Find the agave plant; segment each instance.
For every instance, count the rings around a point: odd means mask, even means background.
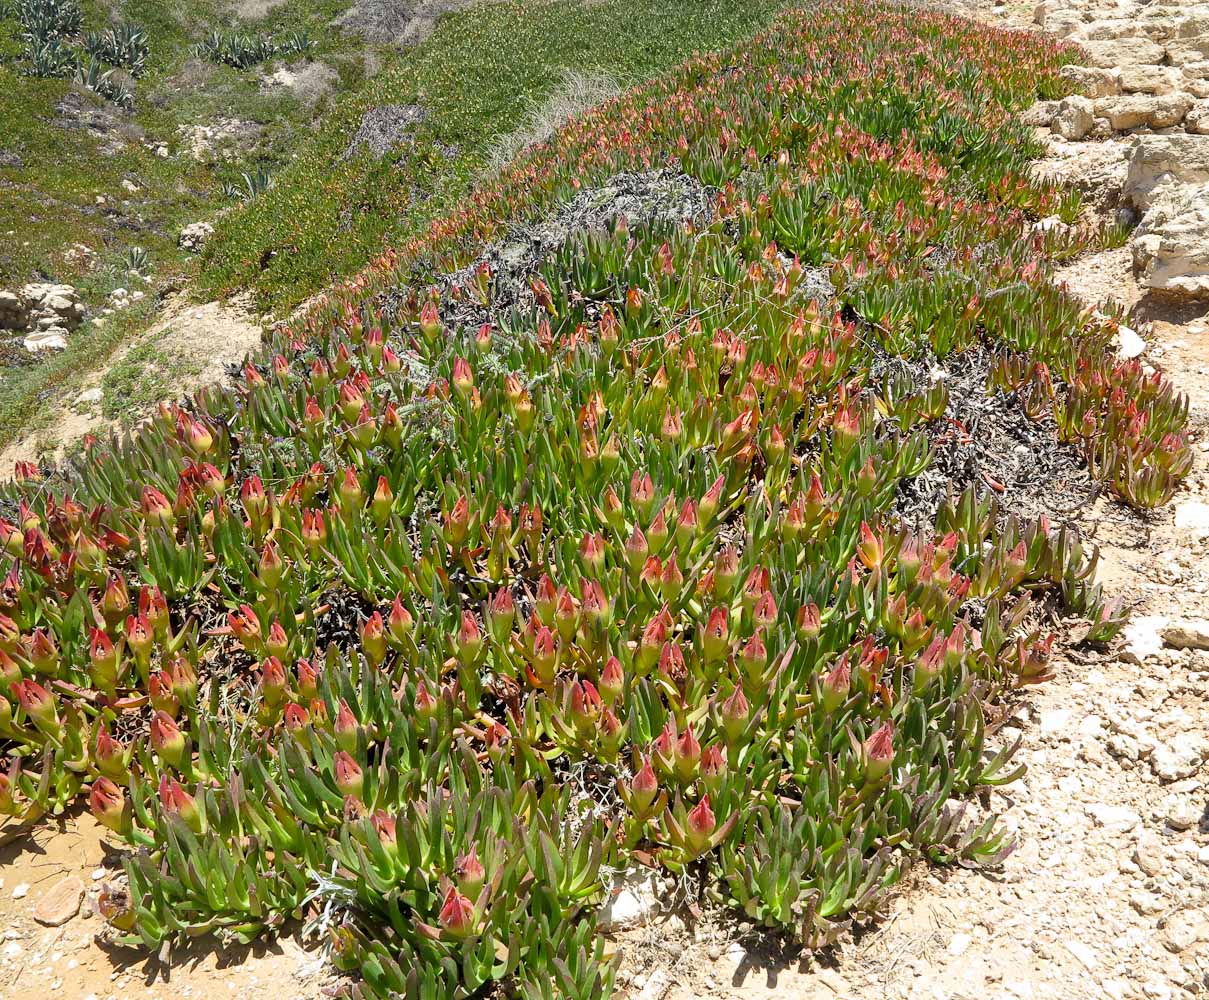
[[[90,57],[87,66],[80,65],[75,68],[75,78],[77,83],[123,109],[128,111],[133,109],[134,103],[133,93],[127,85],[114,77],[112,69],[108,69],[95,57]]]
[[[145,72],[150,51],[148,36],[144,29],[134,24],[124,24],[109,28],[101,32],[89,32],[84,39],[84,50],[96,60],[126,69],[136,78]]]
[[[271,173],[265,168],[261,167],[253,171],[241,173],[239,183],[223,182],[223,192],[226,197],[246,201],[253,200],[266,190],[272,183]]]
[[[243,69],[269,59],[278,53],[278,48],[269,35],[245,35],[232,32],[222,32],[216,30],[204,37],[196,46],[196,52],[199,57],[212,62],[225,64],[237,69]],[[302,36],[290,36],[297,39]]]
[[[27,39],[33,42],[45,42],[55,39],[64,39],[76,35],[80,30],[83,17],[81,8],[77,0],[12,0],[11,13],[19,22]]]
[[[30,65],[29,72],[34,76],[42,78],[59,78],[71,76],[78,71],[79,57],[77,52],[55,37],[45,39],[31,38],[27,46],[26,52]]]

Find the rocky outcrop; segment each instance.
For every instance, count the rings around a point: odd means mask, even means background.
[[[27,331],[23,346],[32,351],[65,347],[67,334],[83,323],[84,311],[76,290],[72,285],[47,283],[30,283],[15,291],[0,291],[0,329]]]
[[[1140,136],[1134,139],[1128,150],[1126,158],[1128,167],[1121,194],[1142,210],[1148,208],[1176,186],[1190,186],[1205,189],[1209,184],[1209,138],[1199,136],[1174,134],[1165,136]]]
[[[1181,3],[1176,0],[1041,0],[1033,20],[1055,36],[1078,45],[1086,55],[1081,64],[1062,67],[1061,75],[1078,94],[1058,101],[1039,101],[1022,115],[1023,123],[1051,131],[1051,157],[1055,148],[1080,165],[1084,182],[1094,173],[1094,188],[1106,203],[1138,223],[1129,240],[1132,261],[1140,289],[1186,298],[1209,297],[1209,2]],[[1085,141],[1132,135],[1122,162],[1120,150],[1126,144]],[[1100,148],[1107,154],[1107,171],[1094,151]]]
[[[0,330],[23,330],[27,328],[29,312],[27,304],[22,296],[17,292],[5,290],[0,290]]]
[[[1209,131],[1209,110],[1198,103],[1209,98],[1209,4],[1150,3],[1139,0],[1122,0],[1111,5],[1067,0],[1045,0],[1037,6],[1033,19],[1047,31],[1079,45],[1085,54],[1083,64],[1064,67],[1061,73],[1079,94],[1094,100],[1093,122],[1085,129],[1078,114],[1072,129],[1070,119],[1039,109],[1026,116],[1026,122],[1050,128],[1065,139],[1098,138],[1111,132],[1131,133],[1140,130],[1184,129],[1199,135]]]
[[[1130,244],[1135,269],[1140,287],[1185,297],[1200,298],[1209,296],[1209,198],[1204,190],[1198,192],[1188,187],[1180,187],[1170,196],[1148,210],[1131,237]]]
[[[1209,297],[1209,135],[1160,135],[1136,137],[1128,153],[1128,170],[1121,196],[1144,214],[1131,237],[1130,246],[1140,287],[1186,297]]]
[[[208,222],[200,221],[185,226],[181,231],[178,240],[179,247],[189,253],[199,254],[214,231],[214,227]]]

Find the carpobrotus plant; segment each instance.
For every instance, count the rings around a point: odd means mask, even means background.
[[[1005,690],[1047,677],[1054,638],[1029,609],[1048,594],[1085,619],[1090,641],[1108,639],[1121,623],[1092,581],[1094,558],[1071,527],[1018,519],[972,488],[942,504],[932,526],[903,525],[889,513],[901,486],[928,467],[932,435],[948,423],[945,384],[874,375],[875,356],[933,360],[976,347],[996,357],[987,391],[1009,393],[1030,416],[1049,419],[1127,503],[1162,503],[1188,466],[1184,406],[1163,380],[1111,360],[1111,329],[1048,282],[1048,246],[1028,222],[1070,205],[1025,177],[1032,146],[1010,112],[1055,88],[1063,50],[1030,35],[997,33],[913,8],[841,1],[783,16],[768,34],[646,85],[567,126],[441,223],[276,335],[235,384],[168,406],[136,434],[90,446],[78,464],[53,476],[25,465],[5,494],[0,540],[10,564],[0,592],[0,729],[11,765],[0,781],[0,809],[23,820],[85,796],[98,819],[131,845],[127,892],[108,894],[103,908],[118,937],[149,946],[209,932],[247,940],[314,913],[355,996],[466,997],[493,988],[529,998],[609,996],[614,970],[592,924],[607,870],[638,863],[693,874],[712,896],[811,947],[876,911],[884,891],[913,859],[995,864],[1012,846],[991,818],[972,825],[946,803],[1016,775],[1011,746],[988,744]],[[673,172],[713,191],[712,213],[678,223],[626,220],[571,236],[519,277],[494,268],[483,243],[622,171]]]

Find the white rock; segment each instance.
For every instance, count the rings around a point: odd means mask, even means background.
[[[1209,504],[1196,500],[1185,500],[1175,505],[1174,512],[1174,524],[1177,530],[1189,533],[1194,538],[1200,539],[1209,536]]]
[[[1098,826],[1114,832],[1127,832],[1137,826],[1141,819],[1137,813],[1127,807],[1112,805],[1104,803],[1093,803],[1085,805],[1085,810],[1093,819]]]
[[[1092,66],[1110,69],[1141,64],[1160,64],[1166,55],[1163,46],[1144,38],[1121,38],[1108,40],[1094,40],[1083,43],[1083,47],[1090,53]]]
[[[1163,799],[1158,808],[1158,815],[1173,830],[1190,830],[1201,818],[1201,814],[1190,798],[1174,793]]]
[[[599,927],[604,931],[640,926],[646,923],[659,912],[659,901],[654,874],[649,869],[635,868],[618,876],[611,898],[599,908]]]
[[[1209,134],[1209,100],[1202,99],[1193,104],[1185,116],[1185,127],[1188,132],[1199,135]]]
[[[954,957],[958,957],[965,953],[972,941],[970,934],[959,933],[953,935],[948,945],[948,953]]]
[[[1070,709],[1053,709],[1041,712],[1039,729],[1042,736],[1055,736],[1069,732],[1071,713]]]
[[[672,984],[670,973],[664,969],[660,968],[653,972],[639,991],[635,995],[634,1000],[661,1000]]]
[[[1152,915],[1163,911],[1167,905],[1166,900],[1158,894],[1144,891],[1136,891],[1131,893],[1129,899],[1131,907],[1141,915]]]
[[[1174,915],[1167,920],[1161,938],[1164,945],[1170,952],[1179,953],[1202,941],[1209,940],[1209,922],[1203,913],[1186,910]]]
[[[30,889],[30,885],[27,883],[21,883],[14,887],[12,894],[12,899],[22,899],[27,895]]]
[[[1163,641],[1159,630],[1167,624],[1169,619],[1165,616],[1153,615],[1144,615],[1131,618],[1123,631],[1126,646],[1121,656],[1122,660],[1139,664],[1158,655],[1163,649]]]
[[[47,350],[60,350],[66,347],[66,331],[60,327],[50,327],[52,328],[37,331],[24,338],[23,345],[26,350],[34,353]]]
[[[1132,329],[1125,326],[1119,326],[1115,339],[1115,345],[1118,356],[1124,360],[1131,360],[1138,357],[1146,351],[1147,347],[1146,341]]]
[[[1098,958],[1093,949],[1084,942],[1076,940],[1069,940],[1064,942],[1066,949],[1089,971],[1093,970],[1098,964]]]
[[[1166,744],[1159,746],[1152,755],[1150,761],[1152,769],[1161,782],[1170,782],[1193,776],[1199,771],[1209,751],[1206,745],[1206,739],[1202,734],[1182,733]]]
[[[1121,90],[1127,93],[1144,93],[1156,95],[1167,95],[1179,89],[1183,76],[1180,70],[1173,67],[1146,65],[1136,65],[1121,68],[1119,79]]]
[[[209,222],[200,221],[185,226],[181,231],[178,240],[178,245],[189,253],[199,253],[215,230]]]

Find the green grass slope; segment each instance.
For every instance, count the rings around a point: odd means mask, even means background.
[[[431,37],[368,84],[364,91],[343,105],[280,175],[273,190],[224,219],[206,253],[198,286],[209,296],[251,287],[265,307],[279,312],[358,269],[388,243],[402,243],[456,203],[482,173],[497,138],[520,126],[530,109],[557,89],[568,71],[605,71],[628,86],[694,53],[715,49],[753,32],[785,3],[780,0],[507,0],[477,5],[445,18]],[[343,152],[367,108],[415,102],[429,113],[410,147],[379,161],[365,154],[345,161]]]
[[[19,165],[0,165],[0,230],[15,236],[0,243],[0,288],[44,277],[77,285],[95,312],[114,287],[140,285],[128,272],[130,247],[146,250],[145,270],[160,285],[192,282],[194,295],[210,298],[252,289],[263,309],[282,312],[337,278],[352,274],[392,242],[416,235],[467,191],[481,175],[499,136],[510,133],[563,84],[568,72],[600,72],[623,86],[665,69],[689,54],[729,44],[765,23],[782,0],[674,0],[565,0],[476,4],[441,19],[432,37],[405,51],[342,34],[333,22],[349,10],[348,0],[304,0],[276,6],[259,19],[240,23],[222,3],[167,0],[106,6],[87,0],[80,36],[112,24],[137,23],[146,29],[150,48],[147,71],[134,81],[134,112],[125,113],[68,81],[32,78],[14,14],[0,17],[0,119],[14,124],[0,140],[0,151],[19,158]],[[0,375],[0,446],[47,424],[87,372],[97,369],[143,328],[151,313],[145,306],[80,332],[61,355],[34,359],[12,350]],[[193,46],[210,31],[233,24],[243,34],[284,38],[301,31],[313,42],[308,56],[239,69],[196,58]],[[427,116],[410,141],[381,160],[365,151],[348,159],[343,155],[367,108],[417,103]],[[200,162],[190,155],[181,129],[223,121],[236,118],[257,128],[254,142]],[[265,89],[262,76],[276,65],[304,66],[311,61],[332,67],[338,76],[330,92],[311,104],[284,88]],[[176,249],[180,226],[204,218],[218,229],[200,263]],[[272,179],[269,189],[243,203],[223,190],[262,170]],[[98,128],[72,127],[55,107],[69,97],[86,108]],[[80,257],[79,243],[94,252]]]

